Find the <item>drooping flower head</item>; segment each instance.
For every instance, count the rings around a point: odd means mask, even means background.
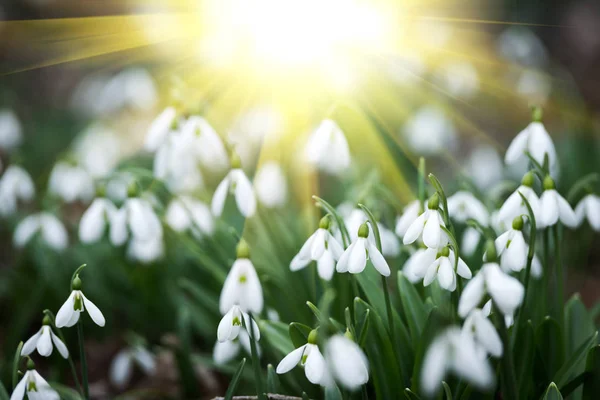
[[[559,221],[568,227],[573,228],[577,226],[577,218],[574,211],[566,200],[556,191],[554,181],[549,175],[544,178],[543,186],[544,191],[540,199],[539,226],[542,227],[549,227],[554,225]]]
[[[374,243],[368,239],[369,233],[369,226],[364,222],[358,229],[358,237],[344,252],[338,261],[336,266],[336,270],[341,273],[348,272],[355,274],[362,272],[366,266],[368,258],[376,269],[382,276],[389,276],[391,272],[387,262]]]
[[[92,319],[98,326],[103,327],[105,324],[105,319],[100,309],[83,294],[82,290],[82,282],[78,275],[76,275],[71,284],[72,291],[69,297],[61,307],[56,315],[56,319],[55,323],[57,328],[68,327],[74,326],[80,319],[80,314],[87,310],[87,311]]]
[[[298,365],[303,366],[307,378],[311,383],[326,386],[330,383],[331,379],[326,362],[317,344],[317,330],[312,330],[308,337],[308,342],[292,351],[281,360],[276,369],[277,374],[282,374],[286,373]]]
[[[427,247],[436,249],[442,247],[447,244],[448,238],[441,228],[445,226],[442,216],[439,211],[439,197],[436,192],[428,201],[427,208],[409,227],[406,232],[403,239],[404,244],[410,244],[414,242],[420,237],[422,236],[422,241]]]
[[[53,350],[53,343],[63,358],[67,359],[69,355],[68,349],[59,337],[52,331],[50,318],[46,315],[43,319],[42,326],[38,332],[25,342],[21,352],[21,356],[29,356],[36,348],[40,355],[47,357],[51,355]]]
[[[533,188],[535,178],[533,172],[529,171],[524,175],[520,186],[509,196],[500,209],[497,216],[498,221],[509,226],[513,219],[521,215],[528,215],[528,210],[520,194],[522,194],[527,200],[531,207],[537,222],[540,218],[540,201]]]
[[[241,168],[241,161],[235,152],[231,158],[231,169],[218,186],[212,198],[211,208],[214,215],[218,217],[222,214],[228,194],[232,194],[235,198],[236,204],[241,214],[245,217],[250,217],[256,212],[256,200],[252,185],[244,172]]]
[[[595,231],[600,232],[600,197],[594,194],[588,194],[579,202],[575,210],[578,225],[582,224],[586,216],[590,225]]]
[[[346,335],[336,334],[328,339],[325,345],[325,358],[334,379],[341,384],[341,386],[349,390],[356,390],[369,381],[369,364],[366,356],[360,347],[356,342]]]
[[[58,400],[61,398],[58,394],[48,383],[35,369],[35,365],[31,359],[28,359],[27,366],[27,371],[17,385],[14,390],[9,400],[23,400],[26,394],[30,400]]]

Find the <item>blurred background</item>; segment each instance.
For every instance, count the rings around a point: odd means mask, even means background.
[[[32,176],[36,194],[12,209],[5,202],[0,223],[0,378],[7,383],[16,344],[38,331],[43,309],[57,310],[66,297],[70,274],[82,262],[89,265],[83,275],[85,292],[107,315],[107,329],[89,328],[88,348],[93,398],[113,398],[125,392],[132,398],[207,398],[224,393],[232,366],[215,363],[212,353],[219,316],[216,305],[221,282],[234,258],[236,240],[230,229],[251,236],[261,262],[254,260],[270,300],[290,283],[289,262],[318,219],[310,198],[315,193],[336,205],[347,201],[379,203],[377,196],[362,194],[374,180],[386,186],[394,199],[376,210],[391,229],[397,214],[414,197],[418,156],[427,156],[428,170],[436,173],[452,193],[465,181],[497,205],[497,183],[506,180],[516,186],[527,165],[503,168],[504,151],[510,140],[530,122],[530,106],[543,106],[545,126],[555,142],[560,159],[559,190],[566,194],[576,180],[600,167],[600,2],[588,0],[541,1],[424,0],[332,1],[186,1],[4,0],[0,5],[0,175],[16,164]],[[136,258],[105,240],[93,245],[82,244],[77,237],[78,222],[100,187],[122,194],[131,175],[166,205],[171,187],[152,178],[152,156],[142,145],[153,120],[166,106],[205,117],[225,142],[236,148],[250,177],[267,161],[277,161],[286,172],[289,205],[245,224],[239,216],[228,215],[211,236],[198,240],[165,227],[163,255]],[[347,136],[354,163],[342,176],[332,177],[309,170],[301,162],[300,147],[323,118],[335,119]],[[569,292],[579,292],[591,308],[600,296],[600,236],[587,226],[576,232],[565,232]],[[68,232],[67,245],[58,250],[37,239],[18,249],[13,242],[14,229],[23,218],[42,209],[59,217]],[[150,375],[137,366],[126,383],[110,381],[111,363],[122,350],[140,345],[151,350],[157,366]],[[49,360],[36,360],[50,379],[72,385],[65,363],[54,354]],[[305,306],[309,291],[305,281],[289,308],[274,309],[284,323],[298,317],[294,304],[311,318]],[[196,196],[207,202],[223,174],[206,174]],[[192,350],[196,378],[179,375]],[[181,392],[185,379],[198,379],[201,388],[198,393]],[[53,179],[57,165],[78,168]],[[67,341],[75,341],[74,332],[67,332]],[[270,363],[281,356],[271,353]]]

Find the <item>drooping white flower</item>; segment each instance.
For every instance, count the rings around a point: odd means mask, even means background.
[[[411,255],[407,260],[404,265],[402,270],[404,274],[411,283],[415,283],[419,282],[423,279],[424,275],[418,275],[417,272],[421,269],[423,265],[429,265],[435,261],[437,253],[437,249],[430,249],[425,247],[421,247],[414,251]]]
[[[260,332],[258,326],[255,321],[251,318],[247,312],[244,312],[238,304],[234,305],[225,313],[218,326],[217,334],[217,338],[219,342],[231,341],[237,338],[240,333],[240,330],[242,326],[242,319],[247,332],[249,327],[252,326],[252,337],[256,340],[260,340]]]
[[[341,174],[346,171],[350,164],[351,159],[348,142],[343,132],[336,122],[326,118],[309,137],[305,150],[305,155],[308,162],[321,170],[330,174],[337,175]]]
[[[430,344],[425,355],[421,372],[421,383],[422,389],[426,395],[431,396],[441,387],[442,381],[448,372],[453,372],[458,377],[481,389],[492,387],[494,380],[494,373],[486,357],[481,357],[481,353],[478,349],[472,335],[463,333],[458,327],[449,327]]]
[[[591,227],[596,231],[600,232],[600,197],[596,195],[592,194],[588,194],[579,202],[575,209],[575,213],[577,220],[577,224],[581,225],[586,217]]]
[[[549,227],[554,225],[560,220],[566,227],[575,228],[577,225],[577,218],[575,213],[569,204],[555,189],[555,185],[553,179],[548,175],[544,180],[544,191],[540,199],[540,208],[539,215],[540,219],[539,224],[540,227]]]
[[[147,133],[144,145],[147,150],[152,152],[156,151],[166,138],[171,131],[176,120],[177,113],[174,107],[168,107],[159,114],[151,124]]]
[[[162,236],[154,236],[144,241],[133,236],[127,246],[127,257],[144,264],[148,264],[160,259],[164,256],[164,244]]]
[[[57,196],[67,203],[76,201],[89,202],[93,197],[95,193],[94,182],[92,177],[83,167],[60,161],[55,165],[51,172],[48,185],[49,192]]]
[[[467,166],[468,172],[474,183],[481,189],[487,189],[501,180],[503,175],[503,163],[500,156],[494,147],[487,145],[483,145],[474,149],[467,161]]]
[[[251,349],[250,336],[246,330],[240,330],[236,340],[230,340],[221,342],[217,341],[213,349],[213,360],[218,365],[223,365],[234,359],[239,353],[242,347],[247,354],[251,355]],[[255,344],[258,357],[261,357],[262,350],[258,341],[256,341]]]
[[[27,366],[28,370],[24,375],[15,388],[9,400],[20,400],[24,399],[26,394],[29,400],[58,400],[61,398],[58,394],[39,373],[35,370],[35,366],[30,359]]]
[[[300,365],[304,367],[306,377],[311,383],[325,386],[329,384],[332,379],[328,370],[326,362],[317,344],[316,335],[316,331],[312,330],[308,338],[308,343],[297,348],[284,357],[277,366],[276,371],[280,375],[288,372],[296,366]]]
[[[211,235],[214,230],[214,219],[209,208],[205,203],[190,196],[180,196],[173,199],[169,204],[167,208],[165,218],[168,225],[174,230],[178,232],[182,232],[190,230],[196,237],[201,237]]]
[[[540,218],[540,200],[533,189],[534,179],[533,173],[529,172],[523,176],[521,185],[509,196],[500,209],[497,216],[497,220],[509,226],[512,223],[513,219],[521,215],[528,215],[528,210],[522,198],[519,193],[521,193],[528,201],[531,207],[537,222]]]
[[[321,219],[319,227],[307,240],[302,247],[297,255],[293,259],[290,264],[290,270],[295,271],[305,268],[311,261],[316,261],[318,273],[321,278],[328,281],[332,278],[335,267],[335,263],[340,259],[344,251],[342,247],[334,236],[329,232],[330,222],[329,217],[326,216]]]
[[[91,204],[82,216],[79,226],[79,237],[82,242],[87,244],[94,243],[100,240],[104,234],[111,219],[113,213],[117,211],[116,207],[109,199],[102,197],[97,197]]]
[[[190,116],[183,124],[181,128],[181,132],[188,137],[193,138],[193,145],[192,149],[195,153],[197,159],[202,166],[211,171],[224,171],[229,165],[229,158],[225,147],[221,138],[209,122],[205,119],[199,116]]]
[[[447,198],[449,213],[450,217],[461,223],[465,223],[469,219],[474,219],[482,225],[487,225],[489,221],[489,213],[483,203],[472,194],[470,192],[460,191]]]
[[[479,89],[479,78],[476,68],[471,63],[465,62],[452,62],[442,66],[436,75],[436,80],[453,96],[464,98],[470,98],[474,96]]]
[[[237,253],[237,258],[226,278],[221,293],[219,303],[220,312],[224,314],[230,311],[233,306],[238,306],[245,312],[249,311],[255,313],[261,313],[264,303],[262,287],[255,269],[249,258],[249,248],[245,241],[241,240],[238,246]]]
[[[104,126],[99,124],[94,124],[79,134],[73,147],[74,156],[78,164],[84,168],[94,178],[102,178],[107,176],[117,165],[123,155],[123,148],[120,138],[115,132]]]
[[[528,249],[529,247],[525,241],[522,231],[523,227],[523,221],[521,216],[514,218],[512,225],[512,228],[501,235],[495,240],[496,251],[500,259],[500,265],[505,272],[512,271],[519,272],[526,266]]]
[[[401,238],[403,238],[411,224],[418,218],[420,209],[420,204],[419,200],[414,200],[407,205],[403,210],[402,216],[398,217],[395,229],[395,233]]]
[[[0,216],[6,216],[14,214],[17,208],[18,201],[29,201],[35,196],[35,188],[32,180],[29,174],[22,168],[17,166],[11,165],[6,170],[0,179]]]
[[[551,138],[541,121],[541,110],[535,108],[534,113],[534,120],[513,139],[506,152],[504,161],[508,164],[513,164],[526,157],[527,152],[540,164],[544,164],[544,159],[547,153],[549,164],[551,169],[555,168],[557,162],[556,151]]]
[[[441,288],[451,291],[455,291],[457,280],[456,274],[466,279],[470,279],[473,275],[465,262],[459,257],[457,266],[455,263],[455,253],[446,246],[440,250],[427,249],[419,259],[420,265],[415,265],[413,272],[417,276],[423,278],[423,285],[428,286],[437,278]],[[431,260],[433,254],[433,262]]]
[[[503,355],[503,344],[493,324],[487,317],[489,314],[480,309],[475,309],[470,312],[465,321],[462,328],[463,333],[472,335],[477,347],[479,347],[485,354],[486,357],[488,354],[498,358]]]
[[[469,312],[480,304],[487,292],[497,306],[504,315],[513,315],[516,308],[520,306],[522,302],[524,294],[524,288],[520,281],[515,278],[504,273],[497,263],[490,262],[483,265],[479,272],[468,282],[463,291],[459,303],[458,311],[460,316],[464,318]]]
[[[439,153],[454,148],[457,140],[457,130],[450,118],[439,108],[430,106],[424,106],[415,112],[411,118],[406,123],[403,129],[404,138],[410,147],[416,154],[425,156]]]
[[[0,112],[0,149],[11,150],[20,145],[22,141],[22,126],[14,111],[7,109],[2,109]]]
[[[437,194],[434,194],[430,199],[427,205],[427,209],[410,225],[403,238],[404,245],[407,245],[413,243],[422,235],[423,242],[427,247],[436,249],[442,247],[447,244],[448,240],[447,236],[442,229],[445,225],[442,216],[439,211],[439,198]]]
[[[391,272],[389,266],[381,253],[373,242],[368,239],[369,229],[367,223],[363,223],[358,230],[358,237],[343,253],[337,263],[336,270],[341,273],[348,272],[355,274],[363,271],[366,265],[369,258],[376,270],[383,276],[389,276]]]
[[[259,201],[266,207],[271,208],[280,207],[286,204],[288,193],[287,184],[285,176],[279,164],[273,161],[270,161],[263,164],[258,171],[255,177],[254,184]]]
[[[493,304],[491,299],[486,302],[481,310],[484,316],[489,318],[491,314]],[[506,328],[511,327],[514,323],[514,315],[512,314],[506,314],[504,317]]]
[[[340,334],[336,334],[328,339],[325,345],[325,358],[334,379],[341,384],[344,388],[352,391],[367,383],[369,379],[369,366],[367,358],[362,350],[354,341],[345,336]]]
[[[57,328],[68,327],[74,326],[79,320],[81,312],[87,311],[94,322],[95,323],[102,328],[105,324],[105,319],[99,308],[85,296],[81,290],[81,286],[82,286],[80,278],[78,276],[73,280],[72,287],[72,291],[68,298],[58,311],[55,322]]]
[[[42,212],[25,217],[17,226],[13,236],[14,245],[19,248],[23,247],[39,232],[43,240],[48,246],[57,251],[63,251],[68,245],[68,233],[62,222],[55,216],[47,212]]]
[[[342,203],[338,208],[344,219],[344,223],[348,230],[351,241],[355,241],[358,237],[358,230],[362,224],[368,221],[368,216],[362,209],[351,206],[347,203]],[[381,242],[383,255],[389,257],[397,257],[400,253],[400,243],[398,237],[390,230],[385,227],[382,223],[378,222],[377,225],[379,231]],[[375,245],[375,236],[373,230],[370,230],[368,238],[371,243]]]
[[[161,223],[149,200],[139,197],[129,197],[125,201],[121,208],[109,214],[110,222],[110,239],[113,245],[120,246],[124,244],[130,237],[141,242],[145,242],[154,240],[163,236],[163,231]]]
[[[156,363],[154,355],[149,351],[140,345],[133,346],[125,348],[119,351],[112,361],[110,366],[109,375],[110,382],[117,387],[122,388],[130,381],[135,364],[147,375],[153,375],[156,370]]]
[[[51,327],[49,318],[46,316],[43,321],[43,324],[39,331],[26,341],[22,347],[21,356],[28,356],[36,349],[41,356],[47,357],[51,355],[53,350],[53,343],[63,358],[67,359],[69,355],[69,352],[66,346],[57,335],[54,334]]]
[[[252,185],[250,181],[242,169],[238,159],[235,155],[232,160],[232,168],[218,186],[213,196],[211,206],[212,214],[218,217],[222,214],[227,196],[230,193],[234,195],[237,206],[241,214],[245,217],[250,217],[256,212],[256,200]]]
[[[474,254],[481,240],[481,236],[480,232],[476,229],[469,226],[464,231],[460,245],[460,250],[462,254],[468,257]]]

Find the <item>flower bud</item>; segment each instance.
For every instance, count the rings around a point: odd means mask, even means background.
[[[554,180],[549,176],[551,175],[547,175],[544,179],[543,184],[543,189],[546,190],[551,190],[555,189],[555,184]]]
[[[317,343],[318,335],[317,331],[318,330],[314,329],[310,331],[307,342],[310,344],[315,344]]]
[[[250,254],[250,250],[248,245],[246,241],[242,238],[238,244],[236,254],[237,254],[237,258],[249,258]]]
[[[321,219],[319,223],[319,228],[322,229],[329,229],[330,225],[330,220],[328,216],[327,215],[322,218]]]
[[[238,154],[234,151],[233,150],[230,159],[231,170],[232,169],[237,169],[241,168],[241,160]]]
[[[496,248],[494,240],[489,239],[486,243],[486,256],[487,262],[496,262],[497,260],[497,255]]]
[[[539,106],[533,106],[532,109],[532,122],[541,122],[542,120],[543,115],[543,111],[541,107]]]
[[[369,234],[369,228],[366,222],[362,224],[361,224],[358,230],[358,237],[365,238],[367,238]]]
[[[512,228],[519,231],[523,229],[523,224],[524,226],[523,218],[520,216],[518,216],[514,218],[512,224]]]
[[[28,357],[27,364],[27,369],[30,370],[34,370],[35,368],[35,364],[32,359]]]
[[[47,315],[45,315],[42,322],[42,325],[50,325],[51,322],[49,316]]]
[[[72,290],[81,290],[82,286],[82,282],[78,275],[73,279],[72,284]]]
[[[430,198],[428,202],[428,208],[432,210],[437,210],[439,207],[439,196],[437,192],[430,197]]]
[[[532,171],[528,171],[523,177],[521,182],[523,186],[532,187],[533,187],[534,183],[534,175]]]

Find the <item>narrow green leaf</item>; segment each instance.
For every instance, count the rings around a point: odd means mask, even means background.
[[[517,340],[514,347],[514,358],[519,386],[518,390],[520,399],[526,399],[530,397],[529,392],[532,379],[531,378],[535,352],[535,335],[533,326],[531,321],[527,321],[523,326],[517,336]]]
[[[377,247],[380,252],[382,251],[382,245],[381,238],[377,222],[371,211],[365,206],[364,205],[359,203],[358,206],[364,211],[367,216],[374,234],[375,242]]]
[[[9,400],[10,398],[10,397],[2,381],[0,381],[0,400]]]
[[[343,243],[345,249],[350,243],[350,236],[348,233],[347,229],[343,220],[339,214],[333,206],[326,201],[321,198],[317,196],[313,195],[312,197],[317,203],[317,205],[324,209],[333,216],[341,232],[342,236]]]
[[[447,400],[451,400],[453,399],[451,390],[447,383],[444,381],[442,381],[442,383],[446,399]]]
[[[547,316],[536,330],[536,337],[537,349],[541,363],[537,363],[533,370],[541,369],[546,377],[546,382],[551,381],[559,369],[563,365],[564,359],[564,345],[560,327],[557,321]]]
[[[310,400],[309,397],[306,392],[302,392],[302,399],[305,400]]]
[[[405,388],[403,392],[407,400],[420,400],[420,397],[415,393],[408,388]]]
[[[318,321],[322,321],[322,314],[318,307],[313,304],[312,302],[308,301],[306,303],[307,305],[316,317]]]
[[[325,391],[324,396],[325,400],[342,400],[343,398],[341,393],[340,390],[337,385],[330,385],[325,388]]]
[[[19,366],[21,358],[21,353],[23,346],[23,342],[21,341],[17,347],[14,357],[13,362],[12,377],[13,391],[16,386],[19,380],[18,374]]]
[[[289,332],[290,338],[295,348],[297,348],[307,343],[309,334],[312,328],[306,325],[296,322],[292,322],[289,326]]]
[[[589,351],[587,356],[586,363],[586,372],[591,374],[590,378],[585,381],[583,386],[582,399],[585,400],[596,400],[598,397],[598,393],[600,393],[600,345],[596,345]]]
[[[579,347],[564,364],[560,369],[555,375],[554,382],[556,382],[558,386],[563,386],[574,374],[574,372],[578,366],[580,361],[584,358],[591,346],[595,345],[598,334],[597,332],[594,332],[586,341],[579,346]]]
[[[79,393],[75,390],[67,386],[57,383],[53,382],[52,384],[51,382],[51,387],[57,392],[62,400],[82,400],[83,398],[80,393]]]
[[[544,395],[543,399],[546,400],[562,400],[563,398],[555,383],[553,381],[548,387]]]
[[[266,342],[267,342],[282,355],[286,355],[294,349],[294,347],[289,336],[289,326],[282,322],[263,320],[258,321],[258,322],[262,338],[263,336]]]
[[[401,295],[401,301],[404,314],[408,324],[410,334],[412,339],[413,347],[416,348],[421,338],[421,334],[428,315],[425,305],[419,294],[413,284],[408,281],[408,280],[400,270],[398,273],[398,290]]]
[[[268,364],[267,369],[267,393],[279,393],[279,378],[272,364]]]
[[[359,334],[358,339],[358,343],[360,347],[364,347],[369,329],[369,320],[370,310],[368,309],[364,312],[363,316],[364,315],[363,319],[357,327]]]
[[[246,358],[243,358],[237,369],[237,370],[232,378],[224,397],[225,400],[232,400],[234,395],[242,373],[245,365],[246,363]]]
[[[563,397],[567,397],[581,386],[590,378],[591,378],[592,374],[588,372],[583,372],[572,379],[560,388],[560,391]],[[581,398],[581,393],[579,396],[575,395],[575,398]]]

